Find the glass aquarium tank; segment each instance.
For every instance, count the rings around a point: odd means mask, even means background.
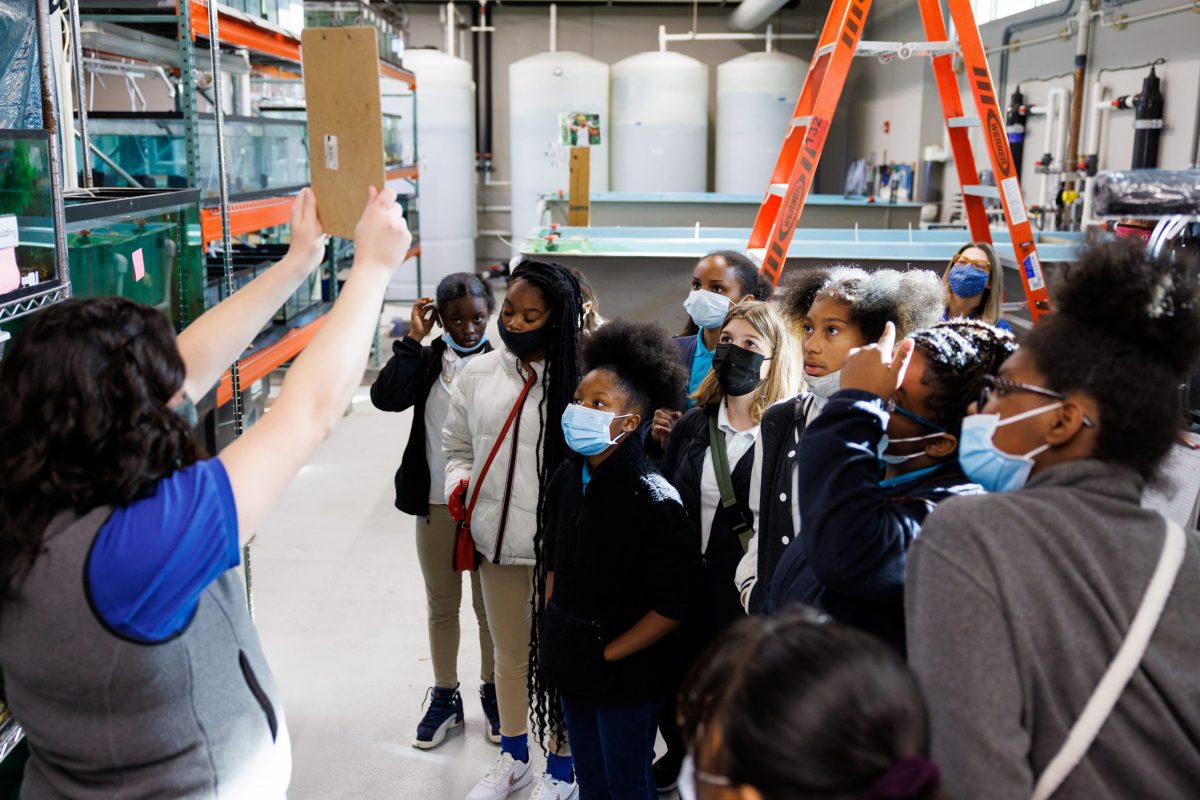
[[[102,158],[93,158],[93,167],[100,184],[107,187],[132,187],[131,178],[147,189],[188,188],[186,147],[183,118],[177,113],[92,112],[89,116],[89,139],[117,168]],[[277,117],[242,117],[226,115],[224,119],[228,189],[231,197],[295,191],[309,183],[306,121]],[[209,201],[219,198],[215,122],[211,114],[201,114],[200,119],[200,146],[199,185],[202,200]]]
[[[170,318],[177,331],[204,312],[204,265],[199,218],[199,192],[195,190],[141,190],[104,188],[68,194],[65,200],[69,265],[74,297],[124,297],[157,308]]]
[[[49,138],[47,132],[32,130],[0,130],[0,306],[42,291],[59,280],[57,265],[53,216],[53,197],[49,169]]]
[[[385,165],[389,169],[412,164],[415,159],[412,138],[412,124],[411,120],[399,114],[384,113],[382,116],[385,157]],[[274,119],[286,119],[306,122],[306,108],[294,106],[265,106],[259,109],[262,116]]]

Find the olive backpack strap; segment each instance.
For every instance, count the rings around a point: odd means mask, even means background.
[[[749,512],[738,502],[734,490],[724,434],[720,431],[716,416],[709,416],[709,433],[711,453],[722,506],[731,516],[732,530],[737,535],[743,551],[747,551],[749,541],[754,533],[752,522]]]

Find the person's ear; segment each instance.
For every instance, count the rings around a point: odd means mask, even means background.
[[[1068,398],[1058,410],[1052,424],[1046,434],[1046,442],[1053,446],[1060,446],[1068,443],[1088,428],[1085,419],[1095,419],[1095,409],[1085,409],[1083,400]]]
[[[937,438],[928,440],[925,447],[925,454],[929,457],[935,459],[944,459],[953,455],[957,449],[957,437],[952,434],[947,433],[942,436]]]
[[[642,415],[634,412],[632,415],[622,420],[622,431],[629,433],[636,431],[642,425]]]

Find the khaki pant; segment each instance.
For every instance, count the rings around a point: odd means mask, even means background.
[[[416,519],[416,535],[417,553],[426,589],[428,616],[428,631],[435,686],[450,689],[458,687],[457,661],[461,636],[460,613],[463,574],[452,570],[452,557],[456,525],[446,505],[431,505],[429,517]],[[479,572],[470,573],[474,613],[478,623],[481,654],[481,682],[494,683],[494,664],[493,643],[484,604]]]
[[[502,736],[520,736],[527,733],[529,718],[529,693],[527,684],[531,627],[531,605],[534,571],[532,566],[496,565],[484,559],[478,571],[494,645],[496,662],[495,674]],[[551,742],[549,749],[560,755],[570,755],[566,743]]]

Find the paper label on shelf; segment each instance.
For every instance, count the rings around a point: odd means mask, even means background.
[[[145,275],[145,270],[144,257],[142,248],[137,248],[132,254],[132,260],[133,272],[135,281],[141,281]]]
[[[333,170],[338,170],[338,143],[336,135],[328,134],[324,138],[324,160],[326,169]]]
[[[11,247],[0,249],[0,295],[20,288],[21,278],[15,255],[15,248]]]
[[[16,215],[8,215],[0,215],[0,249],[7,248],[15,248],[19,243],[19,235]]]
[[[1018,178],[1014,176],[1001,181],[1001,185],[1010,216],[1012,225],[1018,225],[1026,222],[1028,218],[1021,193]]]
[[[1041,267],[1036,253],[1030,253],[1023,261],[1023,266],[1027,283],[1030,290],[1035,291],[1042,289],[1045,285],[1044,279]]]

